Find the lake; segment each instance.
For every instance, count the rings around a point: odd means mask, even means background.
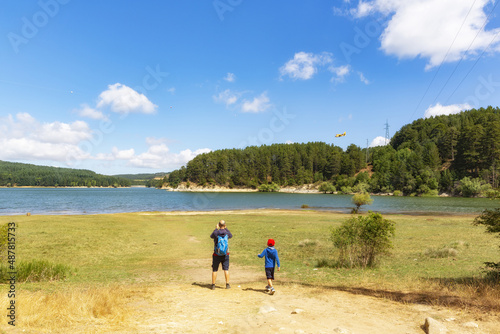
[[[207,211],[269,208],[284,209],[300,209],[304,203],[313,209],[328,210],[348,213],[353,206],[350,195],[312,194],[268,193],[244,192],[239,193],[189,192],[173,192],[149,188],[134,187],[130,188],[0,188],[0,215],[16,215],[29,213],[36,214],[87,214],[156,211]],[[486,208],[496,208],[500,203],[496,200],[491,200],[482,198],[412,197],[372,196],[374,204],[363,206],[363,210],[371,210],[383,213],[479,213]]]

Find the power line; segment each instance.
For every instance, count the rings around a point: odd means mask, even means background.
[[[417,111],[428,92],[435,79],[448,55],[457,38],[463,27],[469,15],[477,0],[474,0],[473,4],[471,6],[454,38],[448,49],[439,66],[432,79],[420,100],[417,106],[413,112],[410,118],[410,122],[413,117],[416,111]]]
[[[431,105],[435,104],[438,98],[444,89],[455,72],[470,49],[480,32],[482,32],[484,28],[488,22],[488,20],[495,9],[498,3],[498,1],[497,1],[488,15],[485,20],[482,26],[478,31],[474,38],[469,45],[467,49],[462,55],[462,56],[443,86],[439,92]],[[479,60],[476,60],[476,64],[477,62]],[[461,81],[463,82],[465,78]]]
[[[483,51],[479,57],[476,60],[472,66],[454,90],[450,95],[446,101],[445,103],[449,103],[448,102],[458,89],[463,82],[464,82],[467,77],[472,71],[480,59],[486,51],[493,43],[494,40],[496,39],[500,32],[500,29],[494,36],[493,38],[488,45]]]

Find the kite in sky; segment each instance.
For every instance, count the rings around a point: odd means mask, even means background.
[[[346,135],[346,132],[341,133],[343,134],[336,134],[335,137],[342,137]]]

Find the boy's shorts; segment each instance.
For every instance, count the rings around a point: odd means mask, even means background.
[[[273,279],[274,281],[274,272],[275,268],[274,267],[272,268],[265,268],[266,276],[267,279]]]
[[[213,255],[213,261],[212,266],[213,272],[217,272],[220,264],[222,263],[222,268],[225,272],[226,271],[229,269],[229,254],[220,256],[216,255]]]

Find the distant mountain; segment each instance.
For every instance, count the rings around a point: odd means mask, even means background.
[[[96,173],[89,170],[41,166],[30,164],[19,163],[0,161],[0,186],[48,186],[71,187],[79,186],[96,187],[126,187],[131,185],[131,181],[122,177],[108,176]]]

